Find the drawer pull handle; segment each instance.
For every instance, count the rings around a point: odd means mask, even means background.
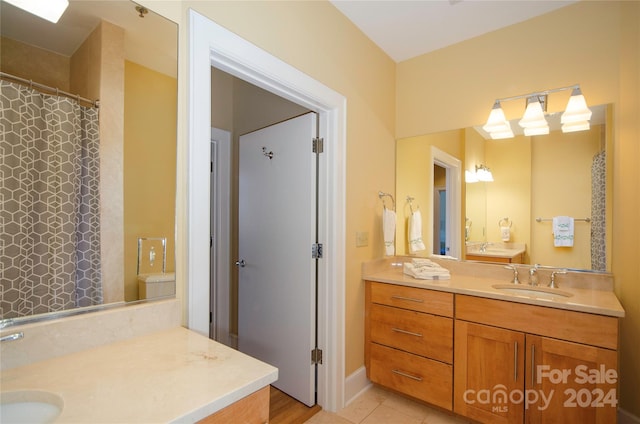
[[[536,345],[532,344],[531,349],[531,387],[535,387],[535,346]]]
[[[392,372],[399,375],[412,379],[416,381],[422,381],[424,380],[420,377],[414,376],[401,371],[396,369],[393,369]]]
[[[392,328],[392,331],[408,335],[410,335],[418,337],[422,337],[424,336],[420,333],[417,333],[404,330],[396,328]]]
[[[419,303],[424,303],[424,300],[422,299],[411,298],[400,296],[394,295],[390,297],[395,300],[409,301]]]

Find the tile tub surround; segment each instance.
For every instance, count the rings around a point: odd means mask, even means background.
[[[420,280],[402,273],[402,263],[411,261],[412,257],[400,256],[365,262],[362,267],[362,280],[375,281],[436,290],[528,304],[617,317],[624,317],[625,312],[613,291],[613,275],[605,273],[583,272],[570,272],[555,277],[560,290],[572,293],[573,297],[548,299],[540,297],[510,293],[493,288],[493,284],[509,284],[513,276],[513,271],[504,268],[504,264],[491,264],[464,262],[448,259],[430,258],[451,272],[451,280]],[[550,274],[554,269],[541,268],[538,272],[540,286],[546,287],[550,279]],[[520,275],[521,287],[526,289],[528,278],[527,271],[530,265],[517,265]]]
[[[274,382],[277,378],[277,369],[273,367],[182,327],[175,328],[133,338],[3,371],[1,377],[3,392],[22,390],[40,390],[54,393],[63,398],[64,407],[56,422],[116,422],[125,423],[146,422],[195,422]]]
[[[179,300],[174,298],[149,302],[130,303],[122,306],[89,313],[4,328],[0,332],[0,336],[23,332],[24,338],[14,341],[0,343],[0,371],[68,354],[122,340],[180,326],[181,322],[181,306]]]

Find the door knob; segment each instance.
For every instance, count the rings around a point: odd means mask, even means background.
[[[236,261],[235,264],[236,266],[241,267],[245,267],[246,265],[246,264],[245,260],[239,260],[241,261]]]

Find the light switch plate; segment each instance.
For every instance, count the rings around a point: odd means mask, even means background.
[[[356,232],[356,247],[363,247],[368,246],[368,232]]]

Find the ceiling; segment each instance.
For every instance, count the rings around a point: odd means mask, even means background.
[[[151,12],[141,19],[135,8],[136,4],[127,0],[70,0],[68,7],[58,22],[54,24],[24,11],[6,2],[1,2],[0,31],[3,36],[70,57],[102,20],[110,22],[124,29],[125,37],[125,58],[134,62],[171,76],[177,76],[177,24]]]
[[[411,0],[330,0],[332,4],[348,18],[395,61],[400,62],[534,17],[574,3],[579,0]],[[125,0],[70,0],[70,5],[56,25],[25,12],[5,2],[1,2],[1,34],[70,57],[102,19],[109,21],[125,29],[125,58],[175,77],[177,66],[177,32],[175,24],[151,12],[142,19],[135,10],[135,3]]]
[[[530,19],[576,2],[578,0],[539,0],[535,1],[521,0],[418,0],[410,1],[396,0],[329,0],[337,8],[397,63],[477,36]]]

